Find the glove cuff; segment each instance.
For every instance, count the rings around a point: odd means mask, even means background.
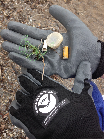
[[[104,74],[104,42],[103,42],[99,40],[96,42],[100,42],[101,44],[101,56],[100,61],[97,68],[93,74],[92,75],[92,79],[96,79],[100,77]]]

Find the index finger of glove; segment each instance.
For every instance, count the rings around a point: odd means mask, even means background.
[[[27,76],[23,74],[22,74],[18,76],[18,81],[20,85],[22,90],[27,94],[29,93],[30,94],[34,93],[37,88],[38,90],[39,86],[39,85]]]
[[[31,74],[33,77],[34,78],[40,82],[43,87],[46,86],[50,86],[54,87],[56,82],[56,86],[58,82],[57,82],[45,74],[44,75],[41,71],[33,69],[27,69],[27,72]],[[42,73],[43,75],[43,81],[42,78]]]
[[[8,24],[8,29],[19,33],[23,35],[27,35],[32,38],[40,40],[43,38],[44,41],[50,33],[53,33],[53,31],[49,30],[45,30],[30,26],[28,26],[28,25],[13,21],[10,21]]]
[[[37,88],[42,89],[42,88],[47,89],[47,88],[54,89],[58,92],[62,92],[65,94],[63,95],[68,94],[69,94],[69,90],[64,86],[60,84],[56,81],[46,75],[43,75],[43,81],[42,78],[42,72],[39,71],[34,69],[29,69],[29,72],[33,77],[34,78],[40,82],[40,85],[37,87],[35,82],[32,80],[28,78],[28,76],[21,75],[18,77],[20,84],[25,90],[31,94],[33,94],[37,92],[35,91]],[[34,89],[31,89],[32,88]]]

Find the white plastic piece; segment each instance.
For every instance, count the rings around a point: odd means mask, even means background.
[[[63,36],[59,33],[58,32],[54,32],[50,34],[47,36],[46,42],[48,46],[54,49],[58,48],[63,40]]]
[[[44,40],[44,44],[42,50],[43,51],[47,51],[47,45],[46,40]]]

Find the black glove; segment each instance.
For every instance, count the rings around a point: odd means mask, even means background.
[[[44,56],[44,61],[45,65],[44,69],[44,73],[49,76],[53,74],[58,74],[60,77],[65,78],[75,78],[76,85],[77,83],[78,88],[74,89],[74,93],[80,86],[79,93],[83,92],[82,91],[83,87],[81,84],[83,84],[84,79],[86,78],[90,79],[87,76],[91,72],[92,78],[93,79],[95,79],[102,76],[104,72],[104,61],[104,50],[103,45],[101,49],[101,42],[98,41],[97,37],[95,37],[86,25],[74,14],[70,11],[58,5],[52,5],[49,9],[50,14],[55,18],[66,28],[67,32],[68,33],[61,33],[63,37],[63,40],[60,46],[54,51],[50,48]],[[18,22],[10,21],[8,24],[8,29],[5,30],[5,29],[1,31],[1,35],[6,41],[2,43],[2,47],[7,51],[10,52],[9,57],[10,58],[15,62],[21,66],[30,69],[34,69],[38,70],[42,72],[43,68],[44,65],[42,61],[40,61],[34,60],[31,56],[31,62],[27,57],[26,59],[27,54],[31,54],[31,49],[28,53],[28,50],[24,48],[25,44],[29,44],[25,41],[29,41],[29,43],[35,46],[37,46],[41,43],[40,39],[46,40],[47,36],[52,33],[54,32],[50,30],[44,30],[26,25]],[[82,75],[80,76],[81,80],[78,82],[76,78],[78,67],[82,74],[85,66],[84,62],[86,61],[87,65],[89,62],[91,66],[91,70],[92,71],[88,70],[85,78],[82,78],[84,76]],[[68,46],[69,48],[69,59],[64,59],[60,58],[59,53],[63,58],[62,54],[63,46]],[[42,49],[42,43],[38,48]],[[23,35],[28,35],[28,39],[24,39],[27,38]],[[103,50],[103,56],[101,53]],[[100,66],[99,64],[100,61]]]
[[[45,75],[44,74],[43,80],[42,82],[41,77],[42,73],[36,70],[32,70],[34,71],[33,73],[31,69],[31,73],[34,78],[35,78],[36,82],[31,79],[26,75],[21,75],[18,77],[21,87],[22,90],[17,91],[15,100],[10,106],[10,117],[12,124],[16,125],[18,127],[22,128],[30,139],[62,139],[91,138],[104,138],[104,134],[101,130],[97,113],[94,103],[92,99],[88,93],[88,90],[90,90],[90,84],[89,84],[87,79],[85,80],[84,85],[84,89],[83,89],[81,94],[77,94],[73,92],[70,91],[62,85]]]

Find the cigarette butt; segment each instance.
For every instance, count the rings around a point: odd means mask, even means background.
[[[43,51],[47,51],[47,45],[46,40],[44,40],[44,44],[42,50]]]
[[[68,59],[68,46],[64,46],[63,49],[63,59]]]

